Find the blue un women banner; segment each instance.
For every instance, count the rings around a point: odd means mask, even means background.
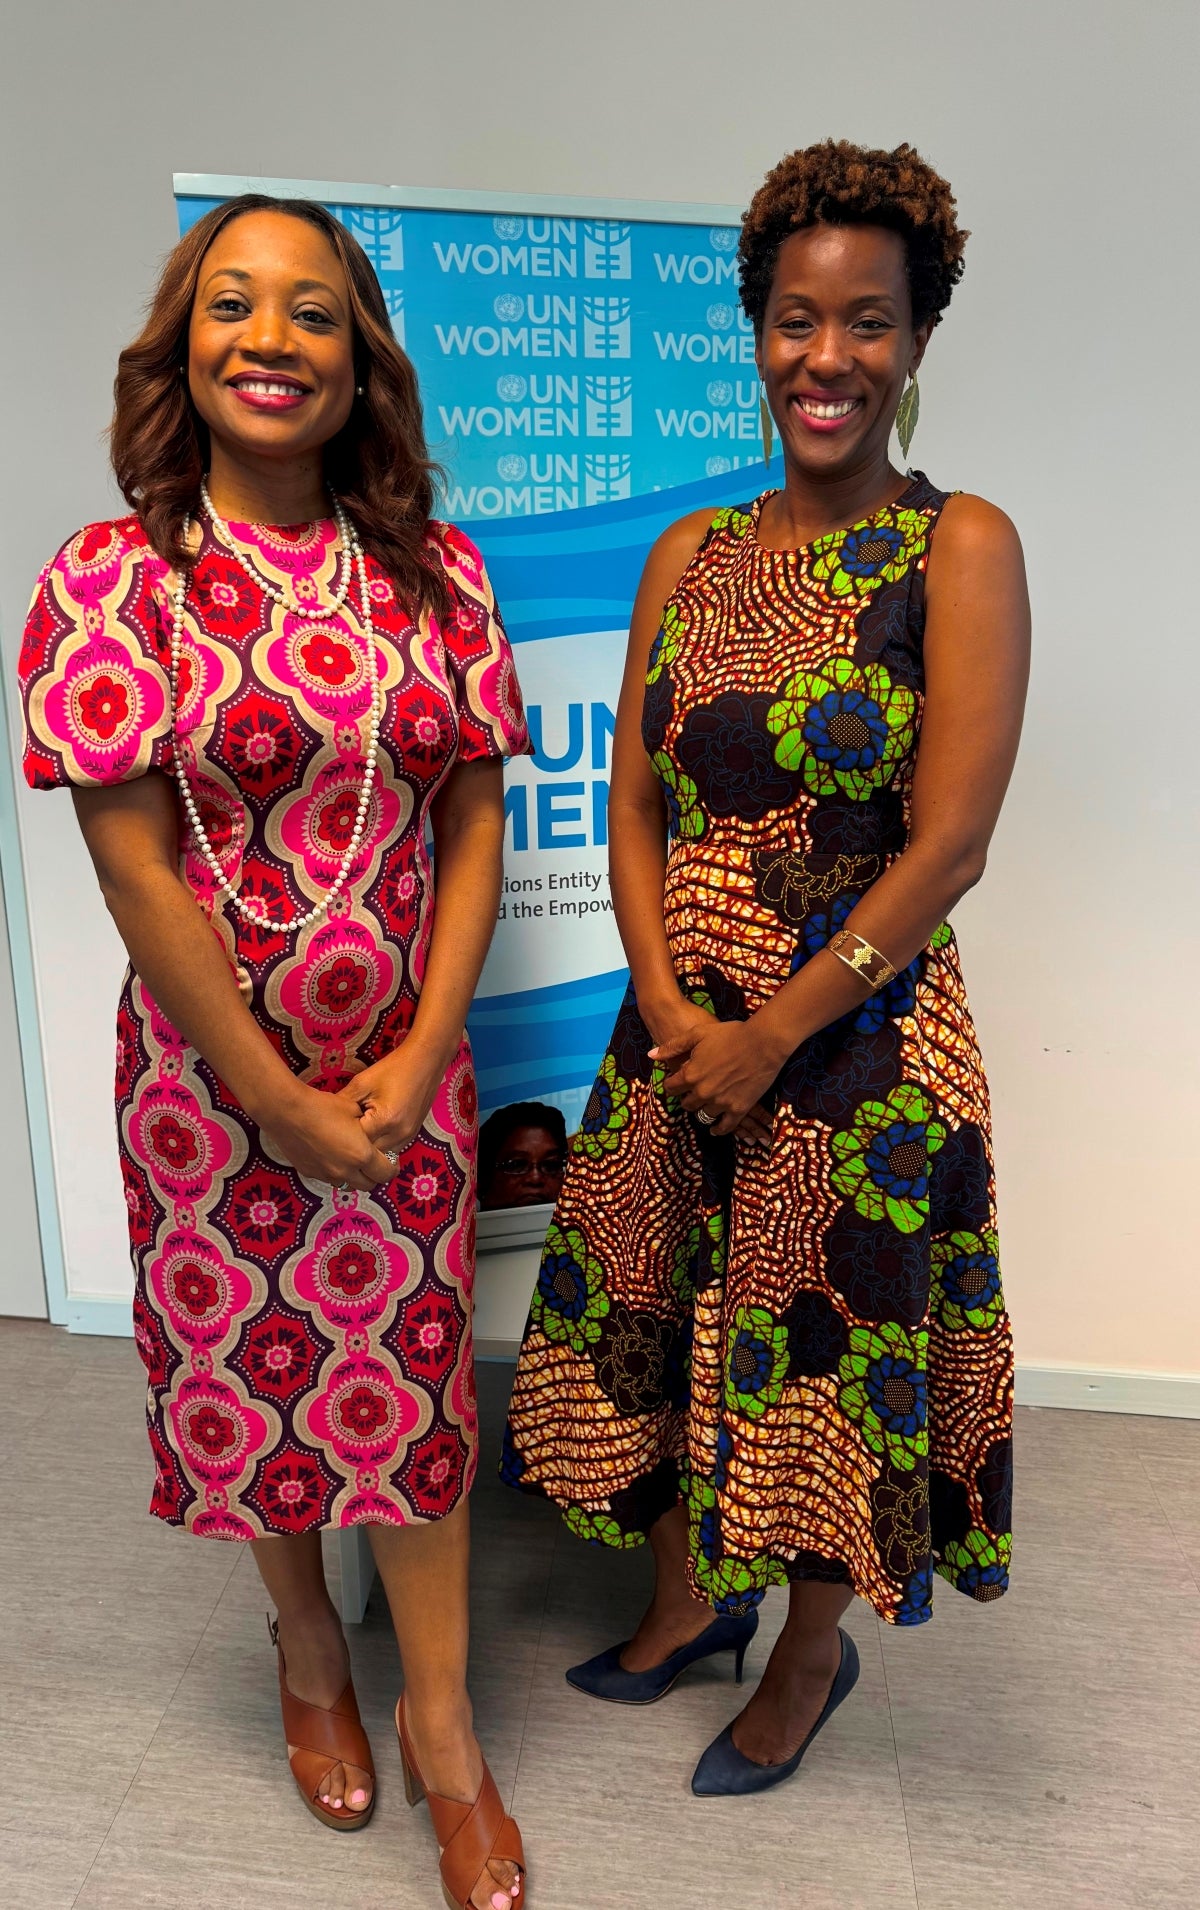
[[[419,372],[430,448],[449,473],[444,513],[470,530],[483,551],[516,653],[536,751],[507,770],[505,881],[500,921],[470,1020],[483,1109],[530,1098],[558,1105],[573,1128],[583,1106],[627,981],[607,875],[607,805],[614,716],[635,589],[650,545],[672,520],[692,509],[742,501],[766,488],[753,338],[736,298],[736,215],[720,207],[606,207],[297,182],[178,175],[175,182],[181,232],[214,204],[247,189],[320,199],[362,244],[379,273],[396,335]]]

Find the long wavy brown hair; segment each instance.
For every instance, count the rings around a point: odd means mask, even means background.
[[[317,203],[249,193],[233,198],[203,215],[168,255],[140,336],[119,355],[110,446],[112,465],[124,498],[137,514],[154,549],[175,568],[190,561],[182,539],[185,520],[200,509],[200,486],[209,461],[209,431],[190,398],[186,375],[189,327],[202,260],[218,233],[233,220],[254,210],[273,210],[305,221],[323,233],[345,270],[353,323],[356,384],[364,388],[342,430],[324,447],[324,476],[355,522],[365,548],[379,561],[410,606],[445,613],[449,603],[444,571],[426,538],[439,470],[428,456],[417,377],[411,362],[395,341],[381,287],[365,252],[328,211]]]

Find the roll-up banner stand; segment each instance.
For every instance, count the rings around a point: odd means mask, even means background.
[[[380,278],[395,333],[419,373],[429,447],[449,475],[442,513],[468,531],[483,552],[514,648],[537,755],[507,767],[504,891],[496,933],[470,1019],[483,1112],[528,1099],[559,1107],[570,1131],[577,1125],[627,981],[607,875],[607,807],[613,726],[633,597],[650,545],[673,520],[694,509],[743,502],[780,479],[764,466],[753,336],[736,298],[738,212],[729,207],[556,200],[185,174],[174,178],[181,233],[213,205],[246,190],[323,202],[364,247]]]

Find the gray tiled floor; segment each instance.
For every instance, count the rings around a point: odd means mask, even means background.
[[[693,1759],[736,1707],[726,1670],[698,1667],[664,1705],[643,1713],[587,1704],[563,1684],[562,1667],[628,1631],[647,1585],[646,1560],[581,1547],[546,1507],[503,1492],[491,1475],[508,1378],[504,1367],[479,1369],[488,1453],[476,1498],[475,1691],[480,1730],[502,1792],[513,1800],[532,1861],[532,1910],[718,1910],[745,1904],[785,1910],[1194,1910],[1200,1890],[1200,1423],[1026,1410],[1018,1414],[1018,1546],[1014,1590],[998,1607],[979,1609],[943,1589],[934,1623],[911,1634],[885,1630],[861,1604],[849,1616],[862,1653],[863,1680],[794,1783],[761,1800],[698,1802],[686,1787]],[[389,1715],[396,1687],[394,1647],[378,1600],[352,1638],[358,1690],[381,1770],[380,1810],[363,1836],[333,1838],[304,1814],[286,1772],[262,1594],[250,1559],[236,1548],[189,1540],[145,1518],[149,1461],[140,1419],[141,1373],[130,1343],[72,1338],[50,1327],[0,1321],[0,1531],[0,1730],[9,1780],[0,1791],[0,1904],[22,1910],[431,1910],[440,1903],[428,1816],[405,1809]],[[768,1637],[782,1617],[778,1596],[767,1606]]]

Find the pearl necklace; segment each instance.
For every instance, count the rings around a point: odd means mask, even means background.
[[[326,913],[347,882],[350,868],[362,841],[376,771],[382,704],[378,657],[375,644],[368,581],[363,548],[337,497],[332,504],[347,563],[347,578],[352,563],[357,573],[372,690],[368,746],[353,832],[325,897],[306,912],[283,924],[270,917],[259,900],[245,901],[227,878],[205,830],[187,776],[177,738],[175,754],[175,774],[195,843],[219,886],[243,919],[262,929],[286,932],[299,931]],[[170,679],[173,725],[178,707],[178,684],[186,595],[192,573],[181,570],[173,594],[173,613],[170,649]],[[286,608],[302,614],[328,616],[331,610],[307,611],[290,605],[259,578],[254,579]],[[191,516],[185,519],[183,537],[186,544],[191,532]],[[204,491],[205,504],[216,525],[220,525]],[[346,600],[344,590],[337,606]]]
[[[228,524],[217,514],[208,491],[206,481],[202,479],[200,487],[201,500],[219,538],[239,565],[260,589],[291,614],[314,619],[326,618],[340,610],[347,598],[351,577],[351,551],[346,539],[345,517],[335,499],[334,512],[341,537],[339,560],[340,581],[330,602],[326,605],[308,606],[288,598],[285,592],[261,574],[235,538]]]

